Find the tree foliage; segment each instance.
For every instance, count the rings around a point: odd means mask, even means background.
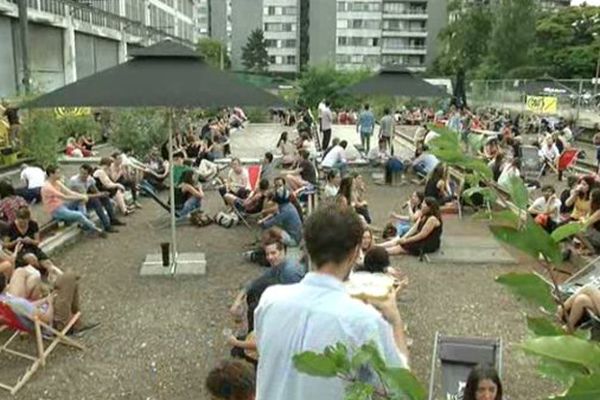
[[[211,38],[203,38],[197,41],[196,48],[199,54],[203,56],[206,62],[214,67],[220,68],[221,62],[221,57],[223,57],[223,65],[225,69],[229,69],[231,66],[231,61],[227,52],[226,48],[223,43],[219,40]]]
[[[111,144],[120,149],[128,148],[132,149],[135,154],[142,155],[148,154],[151,149],[156,146],[160,146],[168,137],[165,114],[155,109],[132,109],[120,111],[115,114],[113,122],[113,131],[110,137]]]
[[[242,49],[242,59],[244,67],[248,70],[254,72],[264,72],[267,70],[269,63],[269,58],[263,32],[261,29],[255,29],[250,34],[246,44]]]
[[[350,71],[337,71],[334,66],[326,65],[325,66],[311,67],[301,74],[298,85],[300,91],[298,101],[301,105],[308,106],[314,106],[324,99],[331,101],[333,106],[337,108],[346,106],[356,101],[350,96],[343,93],[343,89],[360,81],[369,76],[370,72],[366,70]]]
[[[57,163],[58,157],[61,147],[62,132],[55,115],[51,110],[35,110],[30,113],[23,125],[24,150],[27,156],[33,158],[38,164],[44,168]]]

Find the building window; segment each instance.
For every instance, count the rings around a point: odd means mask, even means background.
[[[279,41],[272,39],[266,39],[265,41],[266,47],[271,48],[276,48],[277,46],[277,42]]]
[[[288,6],[282,8],[282,14],[285,15],[291,15],[289,16],[297,15],[297,7],[295,6]]]
[[[296,30],[296,25],[291,23],[265,23],[264,26],[264,31],[267,32],[292,32]]]
[[[286,64],[291,65],[295,65],[296,63],[296,56],[294,55],[289,55],[291,56],[286,56],[285,61]]]
[[[269,63],[271,64],[275,64],[276,62],[276,57],[274,56],[269,56]]]
[[[296,46],[296,40],[294,39],[286,39],[288,40],[283,40],[283,44],[282,47],[287,48],[295,48]]]

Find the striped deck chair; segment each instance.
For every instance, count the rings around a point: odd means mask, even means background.
[[[81,314],[77,312],[61,332],[40,320],[37,316],[29,315],[23,310],[18,310],[6,300],[0,301],[0,321],[3,325],[1,330],[8,330],[14,332],[10,337],[0,348],[0,353],[4,353],[24,359],[28,360],[31,362],[24,374],[19,377],[16,383],[12,385],[0,382],[0,388],[7,390],[13,395],[27,383],[40,366],[45,366],[46,360],[52,351],[56,348],[58,344],[62,344],[70,346],[83,351],[84,347],[76,341],[66,336],[69,331],[79,319]],[[26,334],[34,338],[36,343],[36,355],[28,354],[9,348],[9,346],[20,334]],[[45,341],[50,343],[45,347]]]

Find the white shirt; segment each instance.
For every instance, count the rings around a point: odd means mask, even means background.
[[[341,146],[337,145],[331,149],[322,160],[321,165],[323,167],[332,168],[338,163],[346,163],[345,156],[345,150]]]
[[[552,146],[548,147],[545,143],[540,150],[539,153],[540,157],[548,160],[555,161],[560,155],[559,151],[556,145],[552,143]]]
[[[332,129],[333,117],[331,110],[327,107],[326,106],[322,113],[321,120],[321,127],[323,131]]]
[[[327,108],[324,102],[320,102],[318,105],[318,114],[319,118],[322,118],[323,113],[326,108]]]
[[[259,358],[257,374],[257,391],[256,400],[300,400],[343,399],[346,383],[338,378],[317,378],[298,372],[293,365],[292,357],[296,354],[306,351],[322,352],[326,346],[344,343],[350,350],[372,341],[376,344],[383,359],[389,367],[407,367],[407,359],[396,347],[392,328],[373,307],[350,297],[341,281],[331,276],[311,272],[298,284],[272,286],[265,291],[255,312],[255,328]]]
[[[20,177],[22,181],[27,182],[27,189],[41,188],[44,184],[46,179],[46,173],[41,168],[33,166],[28,166],[23,169],[21,173]]]
[[[562,135],[566,141],[571,142],[573,138],[573,133],[570,127],[566,126],[563,130],[563,135]]]
[[[548,202],[543,195],[535,200],[532,204],[530,208],[540,213],[545,211],[548,207]],[[550,218],[555,222],[560,222],[560,209],[561,203],[560,199],[555,196],[552,201],[552,204],[555,209],[553,213],[554,214],[550,214]]]
[[[498,184],[502,187],[506,189],[510,188],[510,179],[513,177],[520,177],[520,173],[518,169],[515,168],[511,165],[509,164],[504,167],[498,179]]]
[[[432,130],[426,134],[426,135],[424,139],[424,144],[428,144],[430,142],[441,135]]]
[[[334,197],[338,194],[339,188],[335,186],[328,183],[324,185],[323,197],[325,198],[329,198]]]

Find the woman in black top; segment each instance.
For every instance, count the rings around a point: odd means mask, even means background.
[[[443,224],[438,203],[433,197],[426,197],[421,208],[422,215],[406,234],[401,238],[397,238],[380,245],[385,247],[390,255],[399,255],[408,254],[417,256],[426,253],[433,253],[440,249]]]
[[[447,177],[447,169],[445,165],[440,162],[436,166],[431,173],[426,183],[424,192],[426,197],[431,197],[437,200],[438,204],[442,206],[454,200],[454,198],[448,190]]]

